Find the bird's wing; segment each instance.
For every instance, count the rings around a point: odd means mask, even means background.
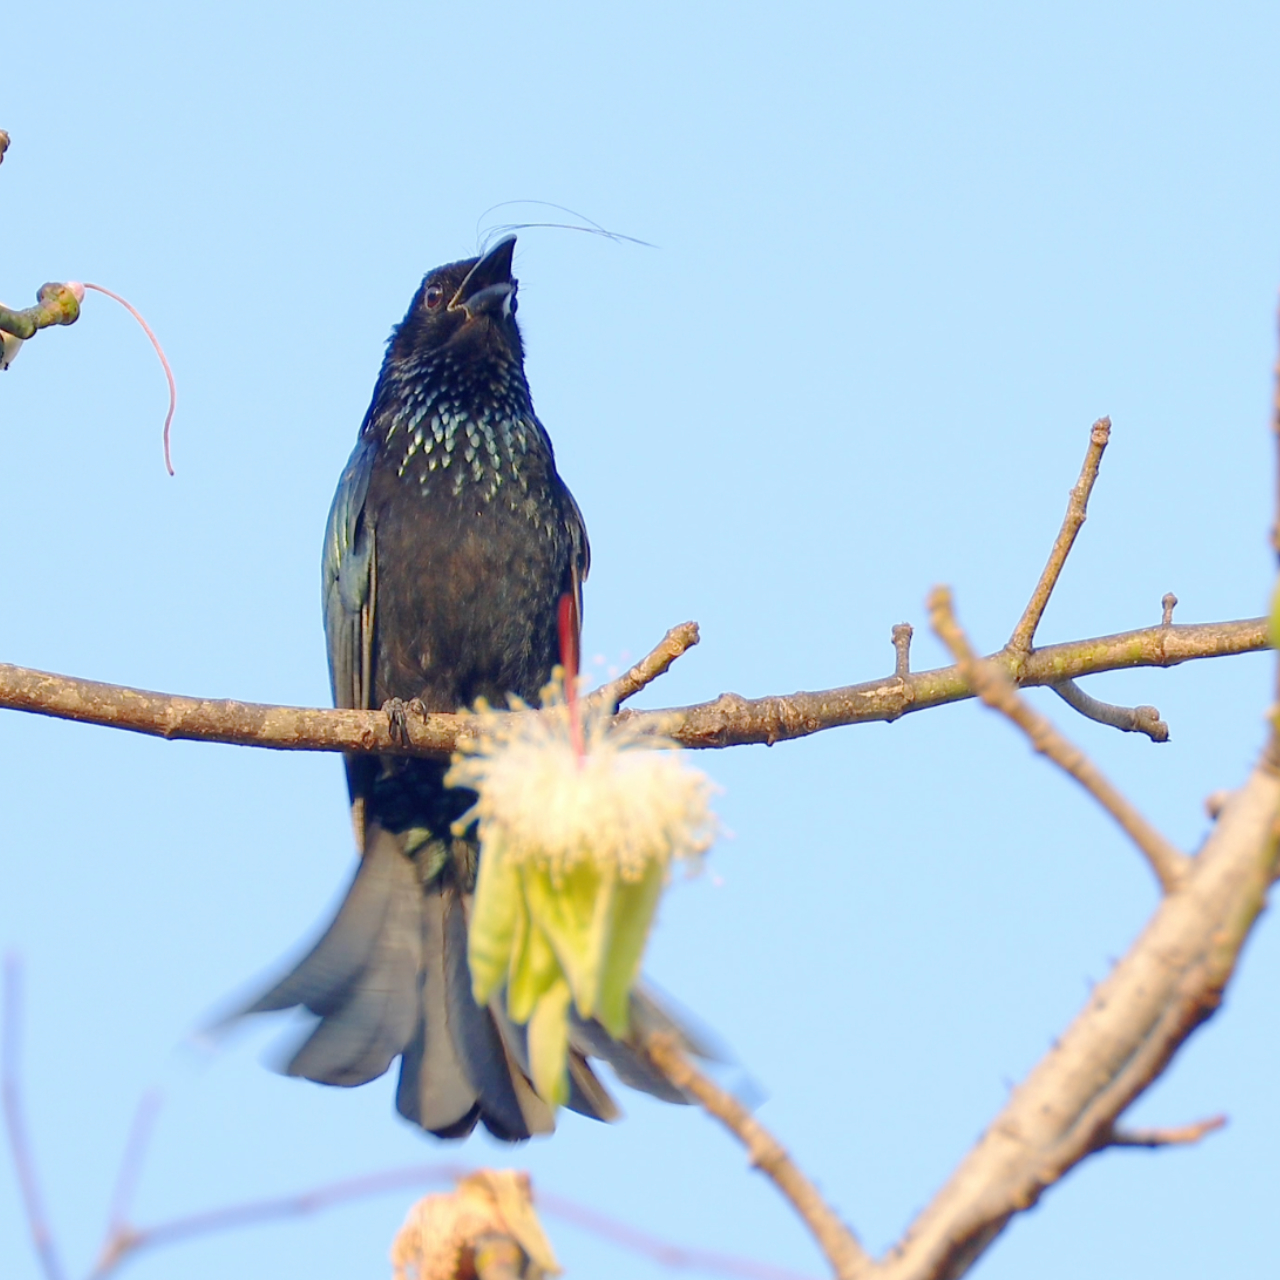
[[[568,488],[561,483],[564,499],[564,512],[565,524],[570,540],[570,578],[568,589],[572,610],[572,624],[570,630],[573,647],[572,660],[567,653],[561,653],[562,661],[576,672],[580,669],[580,648],[583,614],[583,585],[588,575],[590,566],[590,547],[584,520],[579,507]],[[562,633],[562,647],[568,638]]]
[[[590,567],[590,547],[584,519],[580,509],[568,487],[564,486],[563,490],[565,499],[565,520],[571,541],[574,583],[578,596],[578,611],[581,616],[581,588],[588,576]]]
[[[371,653],[376,589],[375,536],[371,521],[365,518],[365,504],[375,452],[374,442],[361,438],[342,473],[331,507],[326,530],[322,571],[323,608],[333,699],[338,708],[370,708],[373,692]]]
[[[326,530],[322,569],[322,594],[332,693],[337,707],[370,709],[374,694],[373,647],[377,579],[375,529],[364,508],[376,449],[374,440],[361,436],[342,474],[331,507]],[[364,851],[364,796],[375,768],[367,758],[348,756],[346,762],[357,846]]]

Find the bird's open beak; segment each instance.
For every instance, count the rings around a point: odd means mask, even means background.
[[[502,311],[506,302],[515,291],[516,283],[511,274],[512,258],[517,237],[509,236],[501,241],[479,259],[465,278],[449,304],[449,310],[465,309],[468,319],[485,312]]]

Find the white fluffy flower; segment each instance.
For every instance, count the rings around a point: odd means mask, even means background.
[[[457,756],[445,781],[476,790],[479,800],[458,825],[478,821],[481,858],[469,933],[469,960],[475,998],[483,1005],[504,987],[509,1014],[528,1027],[534,1084],[547,1101],[563,1102],[566,1086],[564,1071],[570,1004],[582,1018],[596,1018],[615,1037],[627,1034],[630,997],[659,899],[674,859],[696,860],[710,845],[715,829],[709,778],[686,765],[671,743],[614,721],[606,708],[582,705],[581,750],[576,746],[572,714],[557,683],[544,690],[542,713],[498,714],[481,707],[481,731],[476,744]]]

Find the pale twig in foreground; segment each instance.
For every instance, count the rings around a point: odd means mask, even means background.
[[[1169,736],[1168,724],[1161,719],[1157,708],[1147,705],[1129,707],[1105,702],[1094,698],[1083,690],[1073,681],[1068,680],[1052,687],[1055,693],[1074,709],[1087,718],[1124,732],[1137,732],[1145,734],[1154,742],[1167,743]]]
[[[129,1223],[129,1206],[143,1165],[160,1100],[154,1089],[141,1099],[131,1128],[112,1199],[108,1230],[89,1280],[103,1280],[141,1252],[228,1230],[305,1216],[362,1198],[430,1184],[454,1183],[474,1172],[469,1166],[453,1163],[417,1165],[329,1183],[296,1194],[253,1200],[176,1218],[144,1227]],[[567,1197],[538,1192],[536,1202],[545,1211],[624,1250],[648,1258],[669,1269],[698,1271],[746,1280],[812,1280],[802,1274],[728,1254],[680,1245],[619,1221]],[[47,1280],[64,1280],[36,1185],[33,1160],[22,1119],[19,1079],[20,1002],[19,973],[16,962],[10,958],[5,979],[4,1034],[4,1090],[10,1142],[27,1208],[33,1238]]]
[[[1201,1121],[1178,1127],[1135,1129],[1116,1128],[1106,1144],[1113,1147],[1125,1147],[1155,1149],[1177,1145],[1195,1144],[1209,1134],[1224,1128],[1228,1121],[1226,1115],[1218,1115]]]
[[[90,1280],[102,1280],[141,1251],[231,1229],[304,1216],[359,1199],[403,1189],[454,1182],[473,1172],[470,1166],[448,1163],[411,1166],[322,1185],[301,1193],[252,1201],[178,1218],[149,1227],[130,1227],[122,1222],[105,1245]],[[682,1246],[628,1225],[568,1198],[540,1191],[535,1193],[535,1203],[545,1213],[561,1219],[628,1252],[643,1256],[671,1269],[700,1271],[748,1280],[812,1280],[802,1274],[728,1254]]]
[[[808,1276],[786,1269],[723,1253],[678,1245],[599,1213],[566,1198],[535,1190],[534,1199],[536,1206],[545,1213],[593,1233],[634,1254],[646,1257],[668,1269],[693,1270],[735,1277],[739,1280],[813,1280]]]
[[[108,1230],[89,1280],[104,1280],[126,1262],[147,1250],[233,1229],[304,1216],[361,1198],[429,1184],[455,1182],[474,1172],[469,1166],[453,1163],[418,1165],[330,1183],[297,1194],[247,1201],[142,1227],[129,1223],[129,1208],[143,1165],[161,1097],[154,1089],[143,1096],[135,1114],[118,1173],[109,1213]],[[64,1280],[65,1275],[52,1236],[38,1184],[22,1106],[20,1071],[21,1009],[21,970],[16,956],[7,957],[4,970],[3,1009],[0,1013],[0,1057],[6,1130],[33,1242],[46,1280]],[[702,1271],[745,1280],[811,1280],[801,1274],[727,1254],[682,1246],[613,1219],[566,1197],[540,1193],[536,1200],[544,1210],[627,1251],[647,1257],[668,1268]]]
[[[222,1231],[311,1214],[361,1197],[397,1189],[419,1186],[425,1182],[447,1182],[465,1176],[471,1169],[458,1164],[441,1164],[377,1174],[335,1182],[300,1194],[250,1201],[174,1219],[149,1227],[129,1227],[124,1224],[108,1239],[90,1280],[101,1280],[112,1273],[126,1260],[144,1250]]]
[[[956,620],[948,587],[935,587],[926,601],[933,629],[952,654],[971,688],[987,705],[1003,713],[1026,733],[1033,747],[1075,778],[1120,825],[1143,853],[1165,892],[1171,892],[1184,879],[1190,860],[1143,817],[1133,804],[1103,776],[1094,764],[1047,720],[1024,702],[1008,674],[993,663],[979,659]]]
[[[144,1164],[148,1145],[160,1107],[161,1095],[157,1089],[151,1089],[144,1094],[137,1107],[127,1140],[109,1210],[107,1241],[104,1252],[110,1249],[114,1239],[128,1237],[132,1231],[127,1224],[130,1208]]]
[[[648,654],[620,677],[602,686],[590,696],[594,699],[608,703],[615,711],[619,704],[633,696],[666,672],[677,659],[700,641],[698,623],[689,621],[670,628],[660,643]]]
[[[27,1133],[22,1101],[20,1072],[21,966],[16,956],[10,955],[4,961],[3,1043],[0,1048],[3,1065],[3,1103],[8,1139],[34,1247],[47,1280],[63,1280],[64,1275],[43,1202]]]
[[[1071,491],[1065,516],[1045,567],[1022,616],[1012,634],[1007,648],[1015,654],[1024,654],[1031,650],[1035,633],[1075,539],[1087,516],[1087,504],[1098,473],[1102,456],[1109,440],[1111,425],[1110,419],[1104,416],[1092,425],[1088,449],[1077,484]]]
[[[454,1182],[474,1171],[467,1165],[443,1163],[407,1167],[322,1185],[305,1192],[233,1205],[142,1228],[123,1227],[104,1249],[90,1280],[103,1280],[126,1261],[147,1248],[177,1243],[226,1230],[305,1216],[362,1198],[427,1185]],[[812,1280],[803,1274],[727,1254],[679,1245],[597,1212],[569,1198],[537,1190],[534,1201],[541,1210],[609,1242],[625,1251],[646,1257],[670,1269],[699,1271],[747,1280]]]
[[[810,1180],[802,1173],[779,1142],[736,1099],[694,1068],[669,1034],[651,1036],[646,1045],[650,1057],[676,1087],[693,1097],[707,1112],[731,1131],[746,1148],[751,1164],[770,1178],[809,1228],[839,1280],[857,1280],[872,1273],[875,1265],[855,1236],[826,1203]]]

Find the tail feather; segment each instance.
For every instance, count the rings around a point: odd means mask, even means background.
[[[397,1109],[406,1118],[439,1136],[466,1136],[481,1117],[477,1091],[463,1068],[451,1025],[447,974],[445,964],[445,911],[450,892],[434,884],[425,890],[417,888],[421,925],[423,962],[415,979],[420,1000],[417,1028],[404,1050],[397,1096]]]
[[[568,1108],[591,1119],[611,1123],[620,1117],[621,1111],[582,1054],[571,1047],[569,1055],[569,1095],[566,1104]],[[513,1022],[507,1014],[501,996],[491,1003],[490,1010],[508,1053],[518,1067],[521,1078],[527,1081],[532,1078],[527,1045],[527,1027]]]
[[[591,1067],[585,1056],[571,1048],[568,1061],[569,1085],[568,1108],[589,1118],[605,1122],[612,1122],[621,1117],[621,1110]]]
[[[536,1093],[528,1076],[512,1056],[504,1040],[503,1051],[507,1070],[519,1103],[525,1126],[530,1135],[539,1134],[546,1135],[555,1131],[555,1110]]]
[[[487,1009],[474,1004],[467,958],[467,900],[447,872],[423,887],[416,865],[402,850],[403,838],[372,822],[368,827],[367,851],[333,923],[297,967],[242,1011],[247,1014],[304,1006],[320,1020],[286,1067],[287,1073],[330,1085],[357,1086],[385,1073],[397,1055],[402,1058],[395,1106],[402,1116],[440,1138],[465,1137],[480,1122],[500,1140],[517,1141],[554,1130],[554,1110],[532,1088],[526,1028],[510,1021],[499,995]],[[591,1118],[612,1122],[620,1110],[588,1062],[589,1055],[606,1061],[623,1083],[670,1102],[688,1101],[649,1060],[642,1046],[651,1030],[670,1030],[690,1052],[700,1053],[700,1045],[650,996],[641,989],[632,997],[632,1034],[625,1041],[612,1038],[597,1021],[570,1017],[569,1108]]]
[[[320,940],[289,974],[245,1009],[245,1013],[276,1011],[302,1005],[322,1017],[339,1010],[379,943],[385,919],[395,903],[412,899],[418,882],[412,864],[402,856],[392,838],[371,842],[335,919]]]
[[[683,1092],[675,1087],[657,1067],[651,1063],[641,1045],[615,1039],[596,1021],[580,1019],[570,1012],[570,1043],[581,1055],[597,1057],[608,1063],[620,1081],[633,1088],[670,1103],[684,1104],[690,1101]],[[635,1004],[633,999],[633,1022]]]
[[[417,904],[412,896],[401,896],[389,905],[367,965],[342,990],[341,1003],[326,1000],[322,1019],[288,1064],[287,1073],[322,1083],[345,1086],[359,1085],[383,1075],[408,1042],[417,1021],[416,983],[423,961]]]

